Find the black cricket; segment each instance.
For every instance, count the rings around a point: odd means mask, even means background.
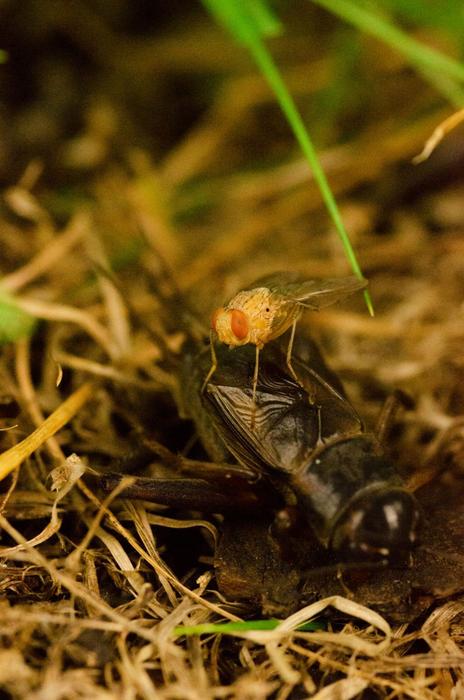
[[[280,511],[278,521],[291,523],[292,509],[296,507],[323,546],[337,553],[342,560],[374,558],[401,559],[416,543],[419,509],[416,499],[405,487],[393,463],[385,456],[379,440],[375,435],[365,432],[361,420],[347,399],[340,381],[326,366],[316,344],[308,338],[295,344],[293,362],[300,384],[287,371],[285,348],[278,340],[264,347],[254,407],[251,383],[254,365],[254,349],[247,346],[231,350],[218,346],[218,369],[201,396],[200,381],[209,360],[203,354],[194,358],[189,367],[187,389],[188,396],[195,397],[196,409],[194,416],[199,434],[211,454],[218,448],[209,444],[218,438],[239,463],[254,472],[256,479],[270,484],[281,496],[288,510],[288,518]]]
[[[186,350],[181,379],[185,411],[194,422],[199,436],[215,467],[189,461],[190,477],[149,479],[140,477],[124,491],[123,496],[148,500],[175,507],[213,512],[256,514],[267,509],[275,512],[276,537],[284,537],[285,529],[302,522],[339,561],[385,560],[402,561],[415,544],[420,517],[416,499],[406,488],[394,465],[385,455],[377,435],[366,432],[358,415],[347,399],[341,381],[326,365],[314,340],[300,338],[294,348],[292,360],[299,382],[289,373],[286,362],[286,349],[279,338],[263,347],[255,403],[253,399],[252,382],[255,363],[255,348],[245,346],[231,350],[220,344],[216,347],[219,366],[202,393],[202,385],[210,364],[209,350]],[[118,484],[122,476],[108,474],[101,483],[106,491]]]

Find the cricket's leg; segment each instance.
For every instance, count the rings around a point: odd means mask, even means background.
[[[214,332],[212,329],[210,332],[210,344],[211,358],[212,364],[210,369],[204,381],[201,389],[201,393],[203,393],[209,381],[215,372],[217,368],[217,358],[214,347]]]
[[[319,447],[325,444],[325,442],[322,436],[322,425],[321,406],[317,404],[315,404],[317,415],[318,431],[318,435],[317,439],[316,446]]]
[[[385,401],[378,418],[375,433],[377,438],[381,444],[385,443],[395,418],[400,408],[412,409],[414,405],[413,399],[404,392],[400,390],[395,390]]]
[[[118,488],[118,496],[130,499],[138,499],[178,508],[184,508],[214,513],[230,511],[234,512],[246,510],[256,513],[262,506],[263,496],[266,504],[273,504],[274,494],[263,492],[262,484],[257,488],[247,480],[233,474],[229,479],[225,478],[220,479],[216,473],[209,478],[204,475],[200,477],[158,478],[137,477],[114,473],[99,474],[95,472],[87,474],[85,478],[108,494]]]

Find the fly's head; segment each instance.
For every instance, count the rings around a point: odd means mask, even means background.
[[[281,316],[281,310],[269,289],[263,288],[257,288],[240,292],[226,305],[216,310],[212,317],[212,328],[220,341],[232,347],[237,347],[251,343],[262,348],[268,341],[285,331],[291,323],[292,319],[286,324],[280,324],[276,330],[276,318]]]
[[[391,561],[403,561],[417,541],[417,531],[420,519],[420,513],[416,498],[404,488],[385,484],[366,488],[357,494],[338,518],[332,531],[331,548],[345,558],[357,560],[368,559],[387,559]]]
[[[221,307],[213,313],[211,324],[212,328],[220,341],[232,347],[244,345],[250,342],[250,325],[248,315],[243,311],[239,309],[230,309]]]

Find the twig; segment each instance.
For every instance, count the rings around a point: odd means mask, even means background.
[[[4,478],[15,469],[28,457],[46,441],[71,420],[93,393],[94,387],[92,383],[86,383],[72,394],[34,431],[18,444],[4,452],[0,456],[0,480]]]

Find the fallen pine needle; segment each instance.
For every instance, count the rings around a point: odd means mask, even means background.
[[[5,478],[9,473],[19,466],[22,462],[73,418],[74,416],[89,398],[93,390],[93,384],[89,382],[81,387],[72,394],[49,416],[44,421],[39,427],[23,440],[0,455],[0,480]]]

